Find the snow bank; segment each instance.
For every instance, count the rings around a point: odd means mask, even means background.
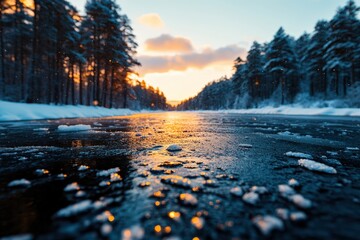
[[[30,120],[47,119],[72,118],[106,117],[115,116],[131,115],[135,112],[128,109],[109,109],[100,107],[78,106],[71,106],[67,105],[61,106],[41,104],[33,104],[17,103],[2,101],[0,101],[0,121]]]
[[[223,113],[229,113],[252,114],[269,114],[290,115],[315,115],[338,116],[353,116],[360,117],[360,108],[345,108],[323,107],[325,108],[313,107],[305,108],[300,106],[296,106],[286,105],[288,106],[272,107],[268,107],[249,109],[241,109],[223,110],[219,110]],[[219,111],[199,111],[202,112],[219,112]]]

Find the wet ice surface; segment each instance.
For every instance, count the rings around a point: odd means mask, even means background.
[[[232,114],[162,113],[119,118],[0,123],[0,236],[20,235],[42,239],[59,238],[100,239],[168,239],[255,239],[271,237],[275,239],[356,239],[360,222],[360,160],[359,141],[360,120],[355,118],[334,118],[267,116],[255,116]],[[320,163],[335,169],[338,174],[329,174],[310,170],[299,165],[298,161],[306,154],[312,157],[311,166],[324,166],[315,164]],[[85,131],[58,131],[60,125],[67,126],[87,126]]]

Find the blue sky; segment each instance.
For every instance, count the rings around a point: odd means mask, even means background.
[[[271,41],[272,37],[279,27],[283,26],[288,34],[297,37],[306,31],[311,33],[317,21],[323,19],[329,20],[333,17],[338,7],[344,5],[348,0],[215,0],[117,0],[123,11],[131,20],[139,45],[139,59],[144,61],[144,67],[140,70],[140,78],[164,91],[169,100],[180,100],[195,95],[207,83],[224,75],[231,75],[233,58],[237,55],[244,55],[254,40],[261,42]],[[154,41],[160,44],[166,40],[178,46],[178,41],[192,45],[192,53],[181,51],[184,49],[157,51],[149,45]],[[83,10],[86,0],[70,0],[78,9]],[[356,0],[357,5],[360,5],[360,0]],[[178,63],[182,67],[175,67]],[[153,41],[147,42],[148,38]],[[227,55],[225,60],[224,51]]]

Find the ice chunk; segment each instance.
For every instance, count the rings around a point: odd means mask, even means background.
[[[286,152],[285,155],[289,157],[297,158],[312,159],[313,159],[312,155],[299,152],[294,152],[288,151],[290,152]]]
[[[111,225],[108,223],[106,223],[102,225],[100,229],[100,231],[102,235],[103,236],[107,236],[111,233],[113,229]]]
[[[192,217],[191,222],[194,227],[199,230],[201,230],[203,228],[205,221],[202,217],[200,217],[194,216],[196,217]]]
[[[346,150],[351,151],[359,151],[360,149],[357,147],[346,147]]]
[[[244,148],[251,148],[254,146],[250,144],[239,144],[239,147]]]
[[[304,209],[308,209],[312,207],[312,202],[309,200],[305,198],[301,195],[300,194],[296,194],[289,197],[289,199],[297,206]]]
[[[129,228],[122,231],[122,240],[140,240],[144,239],[145,233],[144,229],[139,225],[134,225]]]
[[[65,125],[59,125],[58,127],[58,131],[65,132],[82,131],[86,131],[91,130],[91,126],[89,125],[77,124],[79,125],[69,125],[71,126]]]
[[[334,168],[321,163],[306,159],[301,159],[299,160],[298,161],[299,165],[312,171],[322,172],[330,174],[335,174],[338,172]]]
[[[8,187],[27,187],[31,185],[31,182],[29,180],[25,179],[18,179],[20,180],[15,180],[10,182],[8,185]]]
[[[39,176],[41,176],[49,174],[49,171],[45,169],[37,169],[36,171],[35,169],[35,174]]]
[[[1,240],[32,240],[34,239],[32,235],[30,234],[19,234],[21,235],[17,235],[2,237]]]
[[[263,216],[256,216],[252,221],[255,225],[261,232],[263,235],[268,236],[275,230],[282,230],[284,229],[284,225],[282,221],[278,218],[273,216],[267,215]]]
[[[248,203],[249,204],[255,205],[259,200],[259,195],[257,193],[253,192],[249,192],[249,193],[244,194],[242,198],[244,202]]]
[[[300,186],[300,183],[295,179],[293,178],[288,181],[288,185],[291,187],[296,188]]]
[[[260,194],[263,194],[268,193],[268,189],[266,187],[260,186],[254,186],[252,187],[251,187],[250,191]]]
[[[230,192],[231,194],[235,196],[240,197],[243,195],[243,191],[241,187],[235,187],[231,189]]]
[[[288,220],[289,218],[289,210],[284,208],[279,208],[275,210],[277,211],[276,212],[277,216],[284,220]]]
[[[87,194],[85,192],[80,190],[81,191],[78,191],[75,195],[75,196],[80,198],[85,196]]]
[[[56,213],[56,216],[59,217],[70,217],[87,211],[92,209],[93,208],[92,203],[90,200],[84,200],[84,201],[71,205],[60,210]]]
[[[117,173],[111,173],[110,178],[110,182],[114,182],[121,181],[122,180],[121,176]]]
[[[80,167],[79,165],[78,171],[84,171],[90,168],[88,167],[90,166],[82,165]]]
[[[50,129],[48,128],[35,128],[37,129],[33,129],[33,131],[47,131]]]
[[[297,222],[301,222],[306,221],[307,217],[307,215],[303,212],[293,212],[292,214],[291,212],[290,218],[292,221]]]
[[[182,204],[188,206],[196,206],[198,204],[198,200],[197,199],[194,195],[187,193],[183,193],[179,195],[179,199]]]
[[[108,181],[101,181],[99,184],[100,187],[103,187],[111,185],[112,184]]]
[[[70,184],[65,187],[64,190],[66,192],[76,191],[80,190],[80,187],[78,183],[76,182],[74,182]]]
[[[180,176],[176,175],[167,175],[169,176],[164,176],[161,178],[161,182],[175,186],[179,187],[188,188],[192,188],[191,183],[191,182],[188,178],[184,178]]]
[[[163,163],[159,165],[159,167],[163,167],[170,168],[179,167],[183,165],[181,162],[177,161],[167,161],[163,162]]]
[[[112,168],[107,170],[103,170],[97,173],[96,175],[102,177],[109,176],[113,173],[118,173],[120,170],[120,168],[116,167],[117,168]]]
[[[293,188],[287,185],[283,184],[279,185],[278,186],[278,191],[280,192],[281,196],[286,197],[288,197],[295,194],[295,192]]]
[[[171,145],[167,147],[167,151],[174,152],[183,150],[182,149],[182,147],[178,145],[174,144],[172,145]]]

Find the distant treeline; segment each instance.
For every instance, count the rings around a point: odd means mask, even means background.
[[[335,16],[329,21],[322,20],[317,23],[312,34],[305,33],[297,39],[286,34],[283,28],[279,29],[270,43],[261,44],[254,42],[248,53],[246,61],[239,57],[235,61],[234,67],[235,73],[230,79],[224,77],[207,85],[198,95],[183,102],[177,108],[181,110],[238,108],[247,108],[270,105],[276,105],[302,102],[321,101],[338,99],[347,106],[360,107],[360,22],[357,16],[359,7],[351,0],[344,6],[339,8]]]
[[[166,100],[163,93],[156,89],[146,86],[144,82],[130,82],[129,77],[133,72],[133,67],[140,65],[135,58],[137,45],[128,17],[120,12],[120,7],[112,0],[88,0],[85,7],[85,15],[81,16],[75,7],[65,0],[35,0],[31,1],[15,0],[0,0],[0,99],[32,103],[77,104],[113,107],[147,108],[160,109],[166,108]]]

